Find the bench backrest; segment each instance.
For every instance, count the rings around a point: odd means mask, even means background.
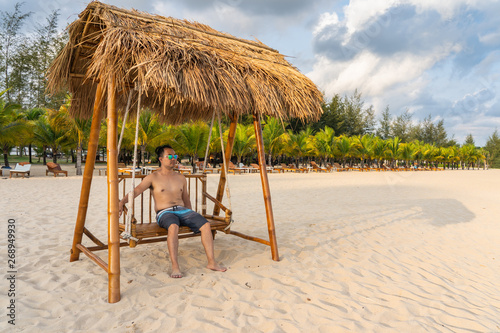
[[[59,164],[51,162],[49,162],[46,164],[50,171],[51,170],[55,170],[60,171],[62,170]]]
[[[17,163],[14,170],[12,171],[30,171],[31,165],[32,164],[23,164],[25,165],[18,163]]]
[[[212,207],[207,207],[207,197],[211,202],[214,198],[207,194],[207,174],[191,174],[186,176],[188,193],[191,199],[192,209],[204,216],[212,214],[207,214],[207,210]],[[135,206],[131,212],[138,224],[156,222],[156,213],[154,210],[154,200],[152,197],[152,193],[149,189],[145,191],[135,199]],[[121,185],[120,193],[121,197],[125,196],[131,189],[130,187],[131,175],[119,175],[119,182]],[[136,185],[147,175],[136,175]],[[123,214],[123,223],[125,223],[125,214]],[[129,204],[129,209],[132,209],[132,205]],[[226,216],[228,215],[226,211]]]

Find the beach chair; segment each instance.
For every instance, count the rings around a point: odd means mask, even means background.
[[[266,171],[267,173],[271,173],[275,171],[276,170],[277,172],[277,169],[276,169],[271,166],[266,166]],[[250,165],[251,167],[256,169],[260,171],[260,166],[258,164],[252,163]]]
[[[251,165],[245,168],[247,169],[249,173],[258,173],[260,170],[259,166],[256,164],[249,164]]]
[[[49,173],[53,173],[55,178],[58,174],[64,174],[67,178],[68,174],[68,171],[62,170],[60,165],[57,163],[49,162],[45,165],[47,166],[46,175],[46,177]]]
[[[288,165],[284,163],[280,163],[281,167],[279,171],[284,173],[285,172],[295,172],[300,171],[292,165]]]
[[[182,174],[187,175],[189,175],[193,172],[192,167],[186,166],[182,164],[179,163],[175,169],[177,171]]]
[[[23,162],[20,163],[17,163],[14,169],[10,170],[10,177],[8,178],[12,178],[12,175],[15,174],[17,178],[20,173],[24,179],[25,177],[25,176],[29,177],[30,175],[31,164]]]
[[[209,163],[206,164],[205,168],[203,168],[203,161],[196,162],[197,168],[201,173],[213,173],[217,172],[218,173],[220,172],[220,168],[215,168]]]
[[[246,171],[244,170],[246,169],[240,168],[235,165],[230,161],[228,163],[228,173],[232,173],[231,172],[234,174],[238,173],[241,174],[241,173]]]
[[[348,171],[348,169],[347,168],[343,168],[339,163],[333,163],[334,169],[338,172],[344,171]]]
[[[327,172],[327,170],[326,169],[321,167],[317,165],[315,161],[311,161],[310,163],[313,169],[313,171],[318,172]]]

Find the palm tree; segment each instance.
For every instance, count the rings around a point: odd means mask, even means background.
[[[428,167],[434,159],[434,157],[437,153],[436,148],[434,145],[430,144],[425,144],[420,148],[421,158],[425,162]]]
[[[154,113],[147,109],[142,111],[139,117],[139,121],[138,144],[140,147],[142,163],[143,167],[145,163],[146,148],[149,146],[154,146],[162,140],[166,135],[161,125],[158,120],[158,116]],[[133,142],[135,141],[135,137],[136,121],[127,123],[126,133],[129,139]]]
[[[353,143],[354,149],[353,151],[361,161],[361,168],[364,168],[364,163],[365,159],[371,159],[373,156],[373,150],[374,146],[373,135],[366,134],[361,137],[359,136],[353,136]]]
[[[66,101],[59,109],[58,115],[57,115],[60,120],[60,125],[67,126],[70,134],[69,139],[74,142],[71,143],[76,145],[76,175],[82,175],[82,159],[83,143],[87,141],[90,134],[91,119],[83,119],[75,117],[74,118],[69,115],[69,108],[71,104],[71,98],[68,94],[66,97]],[[71,146],[71,148],[71,154],[73,151]]]
[[[387,141],[383,140],[382,139],[378,137],[374,137],[373,144],[373,156],[377,161],[377,167],[380,168],[381,166],[381,161],[383,161],[385,156],[386,156],[387,146]]]
[[[297,168],[298,166],[299,160],[305,156],[310,150],[310,146],[309,137],[312,136],[312,130],[309,125],[306,129],[302,130],[298,133],[293,133],[292,131],[288,131],[287,144],[288,148],[287,153],[294,157]]]
[[[251,154],[256,148],[256,144],[255,133],[253,125],[246,126],[238,123],[236,129],[234,143],[233,148],[233,152],[237,157],[237,164],[241,163],[242,157]]]
[[[335,141],[334,130],[326,125],[325,128],[316,133],[312,142],[312,149],[315,155],[319,156],[322,161],[322,165],[326,165],[327,159],[333,155],[335,147]]]
[[[481,158],[482,154],[477,150],[473,144],[467,144],[460,148],[463,165],[467,164],[467,169],[470,169],[470,167],[474,168],[474,166],[477,160]]]
[[[414,155],[416,151],[414,144],[411,142],[407,142],[409,143],[401,143],[398,150],[398,155],[401,159],[405,161],[405,167],[409,168],[409,161],[411,161],[414,157]]]
[[[342,159],[343,167],[344,168],[345,168],[346,160],[350,155],[353,151],[353,146],[351,138],[347,136],[343,135],[342,135],[336,139],[336,150],[339,154]]]
[[[20,137],[28,131],[23,120],[18,117],[17,111],[22,107],[18,104],[6,103],[2,96],[9,90],[7,89],[0,93],[0,146],[3,152],[5,166],[9,167],[8,155],[10,151]]]
[[[69,130],[68,120],[63,113],[59,115],[56,111],[49,109],[47,114],[41,117],[35,122],[34,133],[34,137],[36,142],[43,146],[44,156],[43,154],[44,164],[46,164],[46,157],[45,152],[48,147],[52,150],[53,158],[53,162],[57,163],[57,154],[65,147],[69,145],[70,141],[69,139],[71,134]]]
[[[195,168],[195,162],[197,162],[199,157],[204,156],[209,132],[209,127],[205,122],[200,121],[183,124],[175,128],[175,135],[168,141],[179,155],[185,154],[190,156],[193,168]]]
[[[263,130],[263,138],[265,149],[268,153],[268,164],[271,165],[272,163],[272,156],[282,151],[285,147],[286,137],[284,127],[285,129],[286,124],[282,124],[277,118],[268,117],[265,123]]]
[[[433,159],[435,163],[435,167],[438,168],[439,166],[439,162],[443,162],[445,158],[446,149],[443,147],[435,147],[434,150],[433,155]]]
[[[40,118],[41,116],[45,114],[46,111],[42,108],[35,108],[24,111],[22,116],[25,121],[26,119],[27,125],[27,126],[31,127],[29,131],[29,135],[25,136],[28,141],[29,158],[29,162],[31,165],[32,161],[32,141],[34,137],[33,132],[33,128],[36,120]]]
[[[93,121],[90,119],[85,119],[76,118],[72,119],[73,127],[73,132],[76,137],[77,148],[76,159],[76,175],[82,175],[81,164],[82,166],[82,160],[83,142],[87,141],[90,134],[91,122]]]
[[[391,167],[394,168],[395,166],[395,162],[398,156],[399,145],[401,144],[401,140],[397,137],[393,137],[395,138],[385,140],[387,141],[387,143],[386,158],[390,159],[391,161]]]

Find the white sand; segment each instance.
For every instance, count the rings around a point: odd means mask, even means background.
[[[217,234],[216,258],[230,269],[224,273],[205,270],[206,259],[199,238],[180,241],[180,265],[186,277],[179,279],[169,278],[170,266],[165,242],[121,249],[121,301],[115,304],[107,304],[107,274],[83,254],[79,262],[69,263],[69,256],[81,185],[81,177],[47,177],[38,169],[30,179],[0,179],[0,203],[2,272],[7,273],[7,219],[16,219],[16,327],[7,323],[9,281],[1,279],[0,331],[15,332],[209,332],[216,331],[239,332],[500,332],[500,170],[384,173],[269,174],[281,262],[272,262],[269,247],[229,235]],[[232,205],[236,221],[233,230],[265,238],[267,233],[259,175],[231,175]],[[94,180],[87,225],[102,241],[107,239],[106,178],[96,176]],[[209,180],[212,188],[218,179],[210,175]],[[97,253],[106,258],[106,250]]]

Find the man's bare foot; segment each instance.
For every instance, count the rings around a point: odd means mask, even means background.
[[[215,271],[225,272],[228,269],[225,267],[221,266],[217,264],[209,264],[208,263],[207,268],[212,270]]]
[[[182,273],[178,270],[173,270],[170,276],[173,278],[181,278],[183,277]]]

